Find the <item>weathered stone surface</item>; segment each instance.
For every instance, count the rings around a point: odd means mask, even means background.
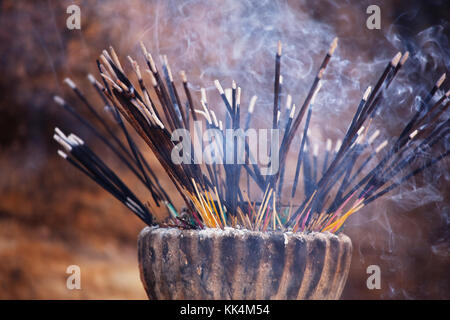
[[[151,227],[146,227],[140,234],[138,242],[138,252],[141,280],[150,299],[339,299],[346,282],[350,265],[352,246],[350,238],[342,234],[338,236],[330,233],[307,233],[256,232],[245,230],[228,229],[184,230]]]

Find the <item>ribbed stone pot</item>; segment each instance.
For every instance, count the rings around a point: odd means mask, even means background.
[[[350,266],[352,246],[350,238],[342,234],[338,236],[330,233],[307,233],[256,232],[245,230],[227,229],[183,230],[168,228],[146,227],[140,234],[138,242],[138,254],[141,278],[149,299],[339,299],[345,284]]]

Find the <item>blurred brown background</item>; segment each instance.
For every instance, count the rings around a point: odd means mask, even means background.
[[[136,252],[137,234],[144,225],[119,203],[69,166],[56,155],[56,147],[51,138],[54,126],[77,132],[87,140],[92,136],[52,101],[53,94],[70,97],[70,92],[61,82],[68,75],[92,96],[86,80],[88,71],[96,75],[95,60],[103,49],[113,44],[124,61],[126,54],[138,55],[138,41],[143,40],[154,50],[154,42],[164,43],[165,37],[176,37],[189,32],[187,24],[171,30],[169,15],[190,14],[180,9],[172,12],[170,8],[189,7],[190,2],[169,1],[162,5],[160,1],[12,1],[0,1],[0,60],[1,64],[0,95],[0,299],[142,299],[146,297],[139,279]],[[391,199],[374,203],[350,220],[346,230],[354,242],[354,254],[349,278],[342,299],[415,299],[419,298],[450,299],[449,250],[449,182],[443,173],[436,179],[423,180],[441,195],[421,206],[409,206]],[[339,55],[370,60],[375,56],[370,49],[374,40],[383,39],[387,33],[408,37],[436,24],[442,24],[448,37],[449,6],[447,2],[391,1],[360,1],[353,3],[341,1],[289,1],[291,11],[303,11],[308,18],[330,26],[345,45]],[[382,31],[365,29],[366,9],[369,4],[378,4],[382,11]],[[372,264],[380,265],[382,273],[382,290],[368,290],[366,286],[366,267]],[[79,4],[82,16],[82,29],[73,31],[66,28],[66,7],[71,4]],[[65,268],[73,264],[81,266],[82,290],[67,290]],[[445,65],[430,72],[429,81],[434,81],[446,69]],[[444,162],[433,173],[448,172],[448,162]],[[423,197],[430,193],[408,193],[406,197]],[[163,26],[155,31],[154,22],[157,17]],[[114,163],[114,159],[106,152],[105,157]],[[360,53],[355,53],[353,48],[361,48]],[[216,11],[222,10],[218,1]],[[375,73],[381,72],[381,63]]]

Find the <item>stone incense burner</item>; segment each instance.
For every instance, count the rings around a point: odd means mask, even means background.
[[[138,242],[138,254],[141,278],[149,299],[339,299],[346,282],[350,265],[352,246],[350,238],[342,234],[338,236],[330,233],[308,233],[257,232],[245,230],[228,229],[183,230],[167,228],[147,227],[141,231]]]

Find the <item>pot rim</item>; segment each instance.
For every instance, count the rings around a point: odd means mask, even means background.
[[[149,232],[154,232],[184,236],[196,236],[202,238],[209,238],[225,236],[245,236],[247,235],[260,237],[264,239],[268,239],[274,236],[283,235],[286,243],[292,238],[308,240],[310,241],[316,239],[337,239],[341,242],[347,242],[352,243],[350,237],[343,233],[342,232],[337,235],[329,232],[297,232],[295,233],[291,231],[257,231],[246,229],[240,229],[229,227],[225,227],[224,229],[216,228],[194,229],[182,229],[170,227],[146,226],[140,233],[140,237]]]

